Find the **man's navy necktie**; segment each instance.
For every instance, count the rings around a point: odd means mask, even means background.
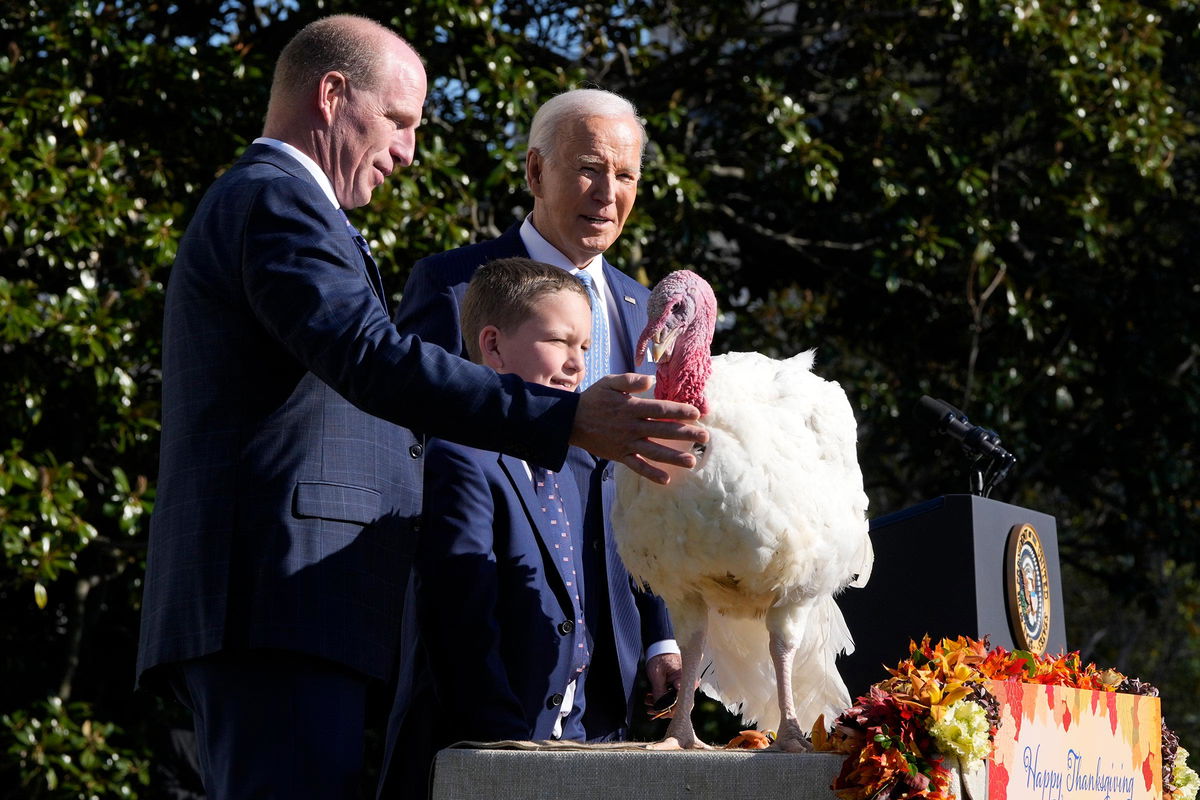
[[[364,266],[369,284],[383,306],[385,313],[389,312],[379,271],[365,239],[349,220],[344,211],[339,208],[338,212],[349,230],[358,248],[364,257]]]

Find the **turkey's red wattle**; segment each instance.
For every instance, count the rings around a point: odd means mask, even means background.
[[[711,358],[710,351],[711,331],[707,342],[703,340],[701,331],[691,325],[680,337],[671,356],[659,364],[656,373],[655,398],[691,404],[696,407],[702,416],[708,413],[708,404],[705,394],[705,388],[711,372]]]

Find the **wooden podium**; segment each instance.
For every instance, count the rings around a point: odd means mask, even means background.
[[[865,588],[847,590],[837,598],[855,643],[855,652],[838,660],[838,667],[854,699],[866,692],[870,685],[887,677],[886,669],[908,657],[908,641],[966,635],[1010,650],[1028,649],[1040,652],[1059,653],[1066,650],[1056,525],[1053,516],[978,496],[950,494],[871,521],[869,530],[875,554],[873,574]]]

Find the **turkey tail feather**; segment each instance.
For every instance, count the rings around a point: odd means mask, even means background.
[[[854,562],[857,566],[849,573],[855,577],[846,584],[851,588],[861,588],[866,586],[872,573],[874,557],[872,541],[869,535],[862,537],[859,548],[854,557]],[[854,652],[848,649],[847,653]]]
[[[802,730],[807,732],[822,713],[827,720],[833,720],[850,705],[849,692],[836,666],[836,657],[842,653],[849,654],[854,651],[853,640],[840,609],[832,596],[823,596],[817,600],[803,635],[797,642],[797,651],[793,667],[792,689],[798,720]]]
[[[701,683],[701,690],[724,704],[732,713],[741,713],[743,722],[778,731],[781,711],[774,690],[775,678],[769,648],[769,630],[761,619],[723,617],[709,622],[705,657],[712,662]],[[854,652],[853,641],[840,609],[831,596],[824,596],[809,603],[790,609],[783,634],[796,644],[796,653],[793,668],[792,691],[800,728],[806,732],[821,713],[830,721],[850,705],[849,693],[836,667],[838,654]]]
[[[778,728],[779,711],[773,690],[774,672],[769,653],[769,636],[761,618],[734,618],[722,616],[717,620],[718,612],[711,611],[706,644],[706,657],[711,663],[701,682],[702,691],[725,705],[730,712],[740,714],[747,724],[758,722],[760,726]]]

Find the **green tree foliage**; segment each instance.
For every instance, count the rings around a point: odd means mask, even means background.
[[[195,49],[165,36],[148,9],[72,2],[6,3],[0,22],[4,47],[0,62],[5,88],[0,104],[0,172],[6,191],[0,194],[0,369],[0,535],[6,559],[0,578],[5,685],[0,730],[0,785],[14,787],[12,797],[114,796],[117,784],[132,798],[148,776],[144,743],[133,733],[121,745],[121,727],[145,731],[149,700],[130,700],[148,512],[152,504],[158,434],[158,358],[162,287],[193,196],[239,143],[235,135],[213,135],[250,105],[245,96],[265,93],[261,70],[231,43]],[[215,27],[206,19],[197,32],[210,37]]]
[[[637,207],[612,257],[650,283],[676,267],[694,267],[713,281],[724,310],[718,347],[785,355],[816,346],[820,373],[840,381],[858,406],[861,458],[875,516],[967,487],[963,456],[909,420],[920,394],[942,397],[1000,432],[1021,463],[996,497],[1056,516],[1064,562],[1069,646],[1163,688],[1167,718],[1190,742],[1200,740],[1200,721],[1190,703],[1200,676],[1196,518],[1200,282],[1195,275],[1200,158],[1196,137],[1200,11],[1195,2],[801,2],[783,3],[416,0],[410,3],[122,2],[4,0],[0,34],[0,360],[0,537],[6,558],[0,576],[5,687],[0,699],[0,785],[22,787],[9,797],[146,796],[150,768],[163,759],[150,745],[173,707],[131,692],[140,585],[156,468],[161,297],[178,240],[202,191],[260,130],[274,55],[303,23],[342,9],[393,24],[427,61],[432,86],[415,166],[396,174],[357,215],[396,295],[416,258],[500,232],[530,207],[523,185],[523,134],[537,105],[564,88],[592,84],[627,94],[644,114],[652,139]],[[942,563],[930,552],[928,572],[913,579],[935,599]]]

